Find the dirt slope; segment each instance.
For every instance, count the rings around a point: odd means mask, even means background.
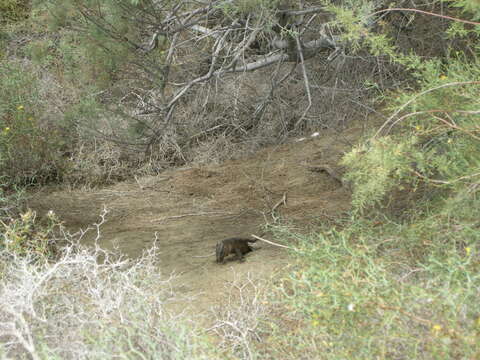
[[[341,175],[341,169],[337,164],[344,151],[348,150],[363,131],[358,126],[339,133],[325,130],[319,136],[265,149],[246,159],[229,161],[221,165],[188,168],[166,171],[157,177],[148,177],[98,190],[86,191],[58,191],[36,193],[29,201],[29,206],[41,215],[50,210],[54,210],[72,231],[84,228],[99,220],[99,216],[104,206],[109,210],[107,221],[102,228],[101,245],[108,248],[117,246],[130,256],[137,256],[151,244],[157,234],[161,251],[160,266],[162,274],[176,273],[180,275],[177,281],[179,291],[186,295],[196,296],[195,307],[198,312],[219,301],[224,290],[222,285],[237,275],[251,273],[254,278],[268,277],[284,267],[288,260],[284,249],[263,243],[254,244],[262,248],[247,255],[246,262],[229,261],[226,265],[216,265],[214,256],[201,258],[193,256],[207,255],[214,252],[216,242],[227,237],[262,233],[261,227],[266,221],[273,222],[271,211],[286,193],[287,203],[276,208],[276,216],[296,226],[300,231],[339,214],[349,208],[350,190],[325,171],[312,171],[312,166],[327,165]]]

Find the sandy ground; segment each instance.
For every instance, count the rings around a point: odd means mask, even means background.
[[[349,150],[362,133],[362,128],[358,127],[338,132],[323,130],[319,136],[265,149],[247,158],[226,162],[220,165],[169,170],[156,177],[148,177],[96,190],[57,191],[53,190],[33,193],[28,205],[42,216],[49,210],[55,211],[69,229],[73,232],[97,222],[104,206],[108,209],[107,221],[102,227],[100,245],[107,248],[118,247],[122,252],[134,257],[150,246],[157,235],[160,252],[160,273],[165,274],[177,273],[176,290],[185,295],[195,297],[195,301],[190,303],[196,312],[201,312],[222,301],[224,294],[224,284],[230,282],[234,276],[250,275],[254,278],[270,278],[286,267],[289,259],[285,249],[258,242],[253,245],[262,248],[247,255],[245,262],[229,261],[224,265],[216,265],[214,256],[198,257],[213,254],[217,241],[229,237],[263,233],[262,227],[267,221],[273,223],[272,210],[286,193],[286,204],[277,205],[274,216],[279,221],[287,222],[300,231],[305,231],[348,210],[350,205],[350,190],[326,172],[312,171],[312,167],[327,165],[340,175],[343,171],[337,164],[343,153]],[[270,239],[268,232],[265,237]]]

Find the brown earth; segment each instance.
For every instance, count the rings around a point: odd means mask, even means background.
[[[337,164],[343,153],[349,150],[363,132],[361,126],[338,132],[323,130],[319,136],[267,148],[247,158],[229,161],[220,165],[185,168],[166,171],[155,177],[147,177],[101,189],[86,191],[44,190],[33,195],[29,201],[29,206],[41,215],[52,209],[72,232],[83,229],[98,221],[104,206],[109,210],[106,223],[101,227],[100,245],[107,248],[117,247],[130,256],[138,256],[153,243],[156,233],[160,250],[160,267],[162,275],[177,274],[177,291],[196,300],[191,304],[195,312],[199,312],[221,302],[225,284],[239,276],[250,274],[252,278],[269,278],[286,266],[289,261],[287,250],[258,241],[254,246],[262,248],[248,254],[245,262],[228,261],[226,265],[215,264],[215,257],[196,257],[213,254],[216,242],[224,238],[236,236],[262,235],[262,227],[267,223],[287,223],[295,227],[295,231],[302,232],[337,217],[350,208],[350,190],[335,178],[335,174],[341,175],[342,170]],[[331,174],[323,170],[325,165],[335,173]],[[278,204],[286,193],[286,204]],[[268,232],[265,237],[270,239]]]

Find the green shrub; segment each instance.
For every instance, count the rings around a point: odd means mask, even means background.
[[[59,31],[64,30],[57,56],[63,60],[65,67],[65,76],[73,75],[74,82],[78,82],[85,86],[94,84],[99,88],[104,89],[110,87],[115,80],[120,78],[121,72],[125,70],[126,63],[137,61],[139,54],[135,52],[136,48],[131,44],[139,42],[138,26],[135,17],[137,6],[130,0],[97,2],[80,5],[74,1],[68,0],[47,0],[44,5],[48,8],[48,24],[53,31]],[[89,17],[84,17],[80,12],[85,10],[82,6],[88,7]],[[70,27],[74,27],[76,31],[70,32]]]
[[[1,160],[0,167],[4,177],[3,181],[6,185],[38,183],[44,183],[61,179],[65,164],[62,154],[68,147],[68,138],[61,128],[50,121],[42,121],[47,110],[43,108],[40,100],[37,80],[34,75],[19,65],[3,62],[0,66],[0,91],[3,95],[0,99],[0,152]]]
[[[26,0],[0,0],[0,23],[4,21],[17,21],[23,19],[27,17],[30,9],[30,1]]]
[[[478,125],[480,100],[478,96],[480,88],[480,82],[472,79],[480,79],[480,67],[478,61],[470,62],[463,58],[450,60],[447,66],[437,61],[428,62],[420,74],[419,89],[414,92],[401,93],[395,100],[395,113],[377,134],[345,156],[342,162],[351,169],[346,177],[354,184],[354,193],[353,202],[357,210],[362,210],[381,201],[389,191],[405,186],[413,191],[420,182],[425,187],[424,191],[432,192],[439,189],[449,192],[451,198],[462,197],[465,191],[474,191],[480,177],[480,132]],[[392,134],[383,136],[387,131]]]
[[[47,222],[42,225],[38,224],[35,211],[28,210],[18,217],[10,218],[9,221],[2,222],[3,230],[2,242],[0,244],[0,251],[4,250],[10,253],[14,253],[18,256],[26,256],[35,261],[40,260],[53,259],[60,245],[55,238],[55,232],[61,228],[61,225],[53,212],[50,212],[46,218]]]
[[[383,359],[387,358],[436,359],[477,358],[480,338],[480,307],[477,290],[480,285],[480,266],[478,241],[475,245],[464,247],[454,247],[451,242],[429,240],[422,235],[439,226],[440,220],[423,223],[424,229],[410,229],[411,225],[396,225],[374,226],[374,222],[358,221],[340,232],[333,230],[300,238],[298,245],[297,263],[283,280],[279,282],[278,289],[283,296],[274,299],[280,307],[290,310],[280,315],[280,326],[272,332],[277,346],[271,350],[274,354],[273,358],[295,358],[300,351],[316,351],[322,354],[322,359]],[[414,252],[422,248],[427,251],[421,259],[416,259]],[[479,239],[480,229],[471,229],[467,232]],[[466,231],[456,238],[468,239]],[[293,320],[298,322],[296,326],[287,327]],[[440,229],[445,232],[447,225]]]

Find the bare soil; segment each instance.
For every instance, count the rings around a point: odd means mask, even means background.
[[[147,177],[101,189],[68,191],[64,190],[43,190],[31,196],[29,206],[41,216],[52,209],[72,232],[85,228],[98,221],[103,208],[108,208],[107,222],[102,226],[101,246],[108,248],[118,247],[121,251],[133,257],[140,255],[143,250],[151,246],[157,233],[159,250],[161,275],[178,274],[176,290],[189,297],[195,297],[195,301],[190,303],[195,312],[201,312],[222,301],[224,286],[236,276],[249,274],[253,278],[270,278],[288,265],[289,259],[287,251],[282,248],[259,242],[253,245],[262,249],[247,254],[245,262],[229,261],[224,265],[216,264],[213,255],[217,241],[227,237],[257,235],[262,235],[262,225],[273,222],[272,210],[286,193],[286,205],[281,204],[276,207],[274,214],[278,221],[287,222],[301,232],[339,216],[350,208],[350,189],[325,171],[311,171],[314,166],[328,166],[341,176],[342,170],[337,164],[344,152],[349,150],[363,132],[361,126],[338,132],[323,129],[319,136],[267,148],[247,158],[229,161],[219,165],[186,168],[166,171],[155,177]]]

